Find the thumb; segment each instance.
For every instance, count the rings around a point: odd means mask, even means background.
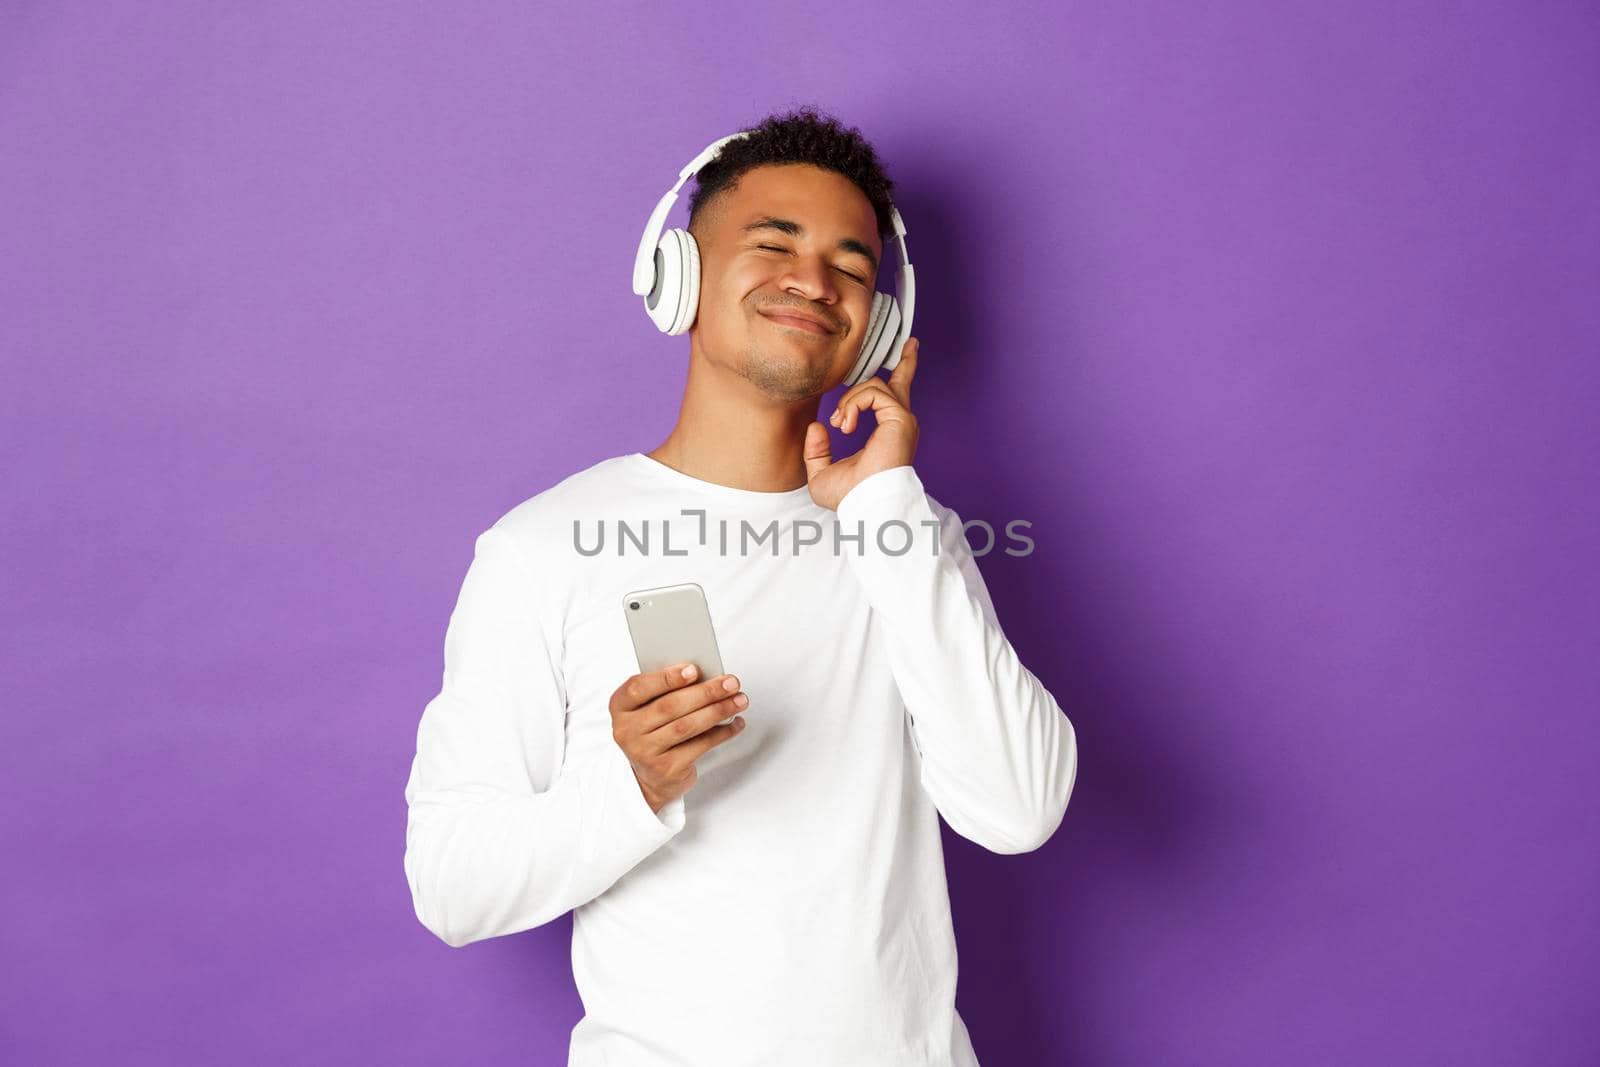
[[[831,443],[827,428],[819,421],[812,421],[807,427],[803,451],[808,481],[831,465]]]

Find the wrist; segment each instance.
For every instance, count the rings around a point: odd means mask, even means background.
[[[640,779],[636,768],[633,768],[634,777],[639,786],[643,798],[653,812],[659,814],[660,810],[668,801],[654,792]]]

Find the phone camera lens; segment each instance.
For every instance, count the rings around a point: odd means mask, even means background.
[[[631,610],[638,610],[640,606],[638,601],[632,601],[629,606]]]

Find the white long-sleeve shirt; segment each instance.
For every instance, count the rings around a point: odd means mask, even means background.
[[[830,511],[812,502],[808,488],[762,493],[701,481],[638,452],[603,460],[514,507],[480,535],[445,635],[443,688],[423,709],[409,781],[405,868],[418,920],[451,947],[527,930],[573,911],[572,970],[586,1013],[571,1033],[568,1067],[978,1067],[965,1026],[955,1008],[956,953],[938,822],[998,854],[1034,850],[1059,826],[1077,775],[1076,732],[1054,698],[1018,658],[1000,626],[956,513],[933,500],[910,465],[865,477]],[[691,580],[704,587],[724,664],[749,698],[745,731],[700,757],[692,789],[653,812],[612,732],[609,697],[638,667],[624,615],[625,592]]]

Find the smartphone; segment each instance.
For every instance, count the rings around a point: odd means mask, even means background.
[[[661,670],[679,663],[692,662],[699,668],[698,683],[724,672],[704,590],[696,583],[690,582],[629,592],[623,599],[623,607],[641,673]]]

